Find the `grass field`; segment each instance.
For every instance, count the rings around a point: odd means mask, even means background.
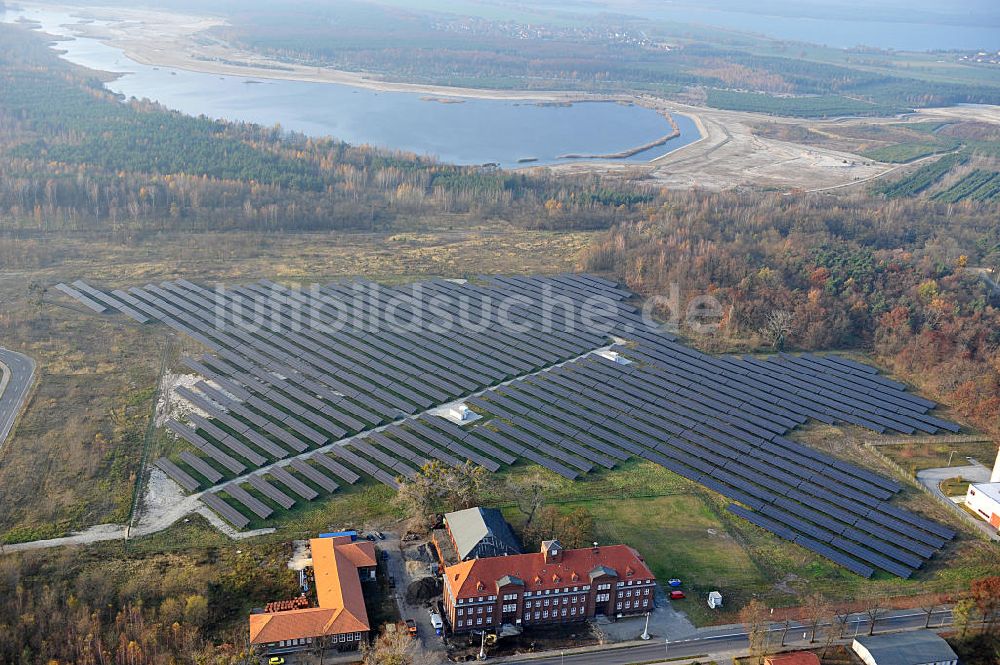
[[[878,450],[915,476],[917,471],[929,468],[947,467],[951,457],[951,466],[964,466],[968,464],[967,457],[971,457],[988,466],[992,466],[997,453],[997,444],[985,440],[978,442],[939,443],[933,442],[903,442],[898,444],[880,445]]]
[[[720,621],[720,613],[712,612],[703,601],[710,590],[721,589],[734,601],[748,596],[750,592],[767,589],[766,576],[739,541],[720,519],[713,507],[697,494],[680,494],[670,496],[629,499],[600,499],[561,504],[560,508],[567,511],[583,507],[594,516],[596,527],[595,538],[602,544],[627,543],[639,552],[660,581],[680,577],[689,596],[687,602],[676,604],[676,609],[686,612],[691,620],[699,625]],[[507,510],[508,515],[515,527],[519,525],[518,515]]]

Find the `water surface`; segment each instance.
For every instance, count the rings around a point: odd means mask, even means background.
[[[443,103],[415,93],[385,92],[331,83],[291,81],[203,73],[144,65],[131,60],[122,51],[92,38],[74,37],[68,25],[81,21],[69,14],[31,8],[17,11],[8,10],[3,20],[10,22],[21,17],[39,22],[46,32],[71,37],[57,44],[67,60],[86,67],[121,74],[106,87],[127,97],[147,98],[184,113],[271,126],[279,123],[283,128],[314,136],[329,136],[357,145],[365,144],[432,156],[449,163],[464,164],[498,163],[503,166],[566,163],[561,154],[605,155],[648,144],[674,131],[667,120],[654,110],[614,103],[576,103],[569,106],[544,105],[523,101],[461,99],[459,103]],[[665,144],[618,161],[647,162],[700,139],[700,134],[691,117],[674,115],[681,135]]]

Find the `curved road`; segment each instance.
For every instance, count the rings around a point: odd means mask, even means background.
[[[0,370],[2,374],[0,381],[0,451],[9,435],[16,419],[24,405],[25,400],[34,380],[36,365],[33,359],[22,354],[0,348]]]

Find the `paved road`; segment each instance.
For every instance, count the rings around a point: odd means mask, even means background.
[[[0,381],[0,451],[3,446],[23,405],[34,380],[36,366],[34,360],[22,354],[0,348],[0,361],[3,377]]]
[[[747,636],[742,626],[726,626],[699,630],[690,637],[666,642],[663,638],[655,636],[649,641],[611,649],[597,649],[538,657],[497,659],[509,663],[529,663],[537,665],[628,665],[636,663],[651,663],[669,659],[700,656],[737,655],[748,650]],[[926,614],[918,610],[894,611],[876,620],[876,633],[888,632],[925,627]],[[852,615],[844,631],[844,640],[850,640],[856,635],[867,635],[869,619],[864,615]],[[785,643],[790,646],[807,646],[809,629],[798,623],[793,623],[787,633]],[[951,609],[943,609],[933,613],[930,626],[934,628],[952,624]],[[776,647],[780,642],[784,626],[776,624],[771,627],[770,644]]]
[[[1000,541],[1000,534],[984,520],[979,520],[967,512],[962,506],[955,503],[945,496],[941,490],[940,485],[943,481],[960,476],[964,479],[974,483],[989,482],[991,474],[991,469],[978,463],[974,463],[966,466],[925,469],[918,472],[917,479],[921,484],[945,503],[951,506],[966,521],[982,531],[993,540]]]

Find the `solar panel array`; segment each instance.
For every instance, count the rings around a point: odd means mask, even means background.
[[[158,460],[157,467],[239,529],[368,477],[393,489],[432,459],[453,467],[470,462],[493,472],[524,459],[569,479],[637,457],[657,463],[732,500],[730,512],[866,577],[879,570],[906,578],[955,535],[951,530],[890,504],[899,484],[785,437],[807,419],[858,425],[878,432],[927,433],[958,430],[956,425],[929,415],[934,403],[911,394],[870,367],[838,356],[780,354],[767,358],[706,355],[645,324],[628,291],[607,280],[585,274],[550,277],[490,277],[466,284],[437,279],[391,290],[362,280],[294,290],[265,280],[224,292],[210,291],[185,280],[103,293],[80,281],[60,289],[97,311],[117,310],[140,322],[159,321],[205,345],[209,353],[184,360],[203,379],[177,392],[195,408],[187,424],[172,419],[166,426],[192,447],[174,458]],[[579,311],[597,298],[607,306],[602,330],[558,325],[561,305]],[[439,415],[438,408],[459,399],[482,417],[473,424],[457,424]],[[441,326],[440,313],[477,312],[493,326]],[[338,316],[348,309],[363,325],[344,326]],[[502,320],[531,327],[517,332],[496,323]]]

